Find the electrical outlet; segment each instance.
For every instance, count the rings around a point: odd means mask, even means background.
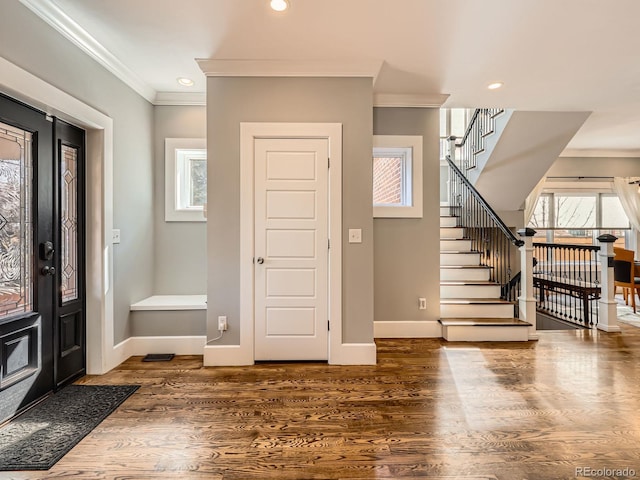
[[[421,310],[425,310],[426,308],[426,298],[419,298],[419,309]]]
[[[360,229],[349,229],[348,231],[349,239],[349,243],[362,243],[362,230]]]
[[[121,241],[121,236],[120,229],[114,229],[112,232],[112,243],[115,244],[119,244]]]
[[[221,331],[225,331],[228,329],[227,318],[226,316],[219,316],[218,319],[218,330]]]

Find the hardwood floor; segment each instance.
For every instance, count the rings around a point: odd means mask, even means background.
[[[378,340],[378,366],[344,366],[309,363],[269,363],[248,367],[203,368],[201,357],[177,357],[172,362],[142,363],[140,357],[133,357],[105,376],[82,378],[84,384],[141,384],[141,388],[48,472],[0,472],[0,478],[170,479],[408,479],[539,480],[576,478],[576,468],[632,469],[640,478],[640,329],[624,325],[622,335],[586,331],[540,332],[540,341],[523,344],[449,343],[436,339]],[[614,473],[594,478],[628,478]]]

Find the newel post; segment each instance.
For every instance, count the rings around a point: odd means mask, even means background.
[[[533,275],[533,254],[534,250],[533,245],[533,237],[537,231],[530,228],[526,228],[516,231],[525,243],[520,247],[521,259],[521,286],[520,297],[518,298],[520,319],[532,324],[529,328],[529,340],[538,340],[537,329],[536,306],[536,300],[534,296]]]
[[[609,234],[605,234],[598,237],[600,248],[598,255],[600,265],[601,283],[601,293],[599,303],[599,316],[597,328],[607,332],[620,332],[621,330],[617,321],[617,311],[615,298],[614,273],[613,263],[614,259],[613,244],[618,238]]]

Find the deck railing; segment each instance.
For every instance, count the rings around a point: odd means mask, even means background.
[[[535,264],[533,273],[536,290],[537,310],[553,317],[586,327],[592,327],[598,325],[598,300],[600,299],[601,283],[600,265],[597,257],[600,247],[593,245],[579,245],[534,243],[534,252]]]

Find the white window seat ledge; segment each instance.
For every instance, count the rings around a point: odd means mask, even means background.
[[[154,295],[135,303],[130,306],[130,311],[174,311],[197,310],[207,310],[207,295]]]

